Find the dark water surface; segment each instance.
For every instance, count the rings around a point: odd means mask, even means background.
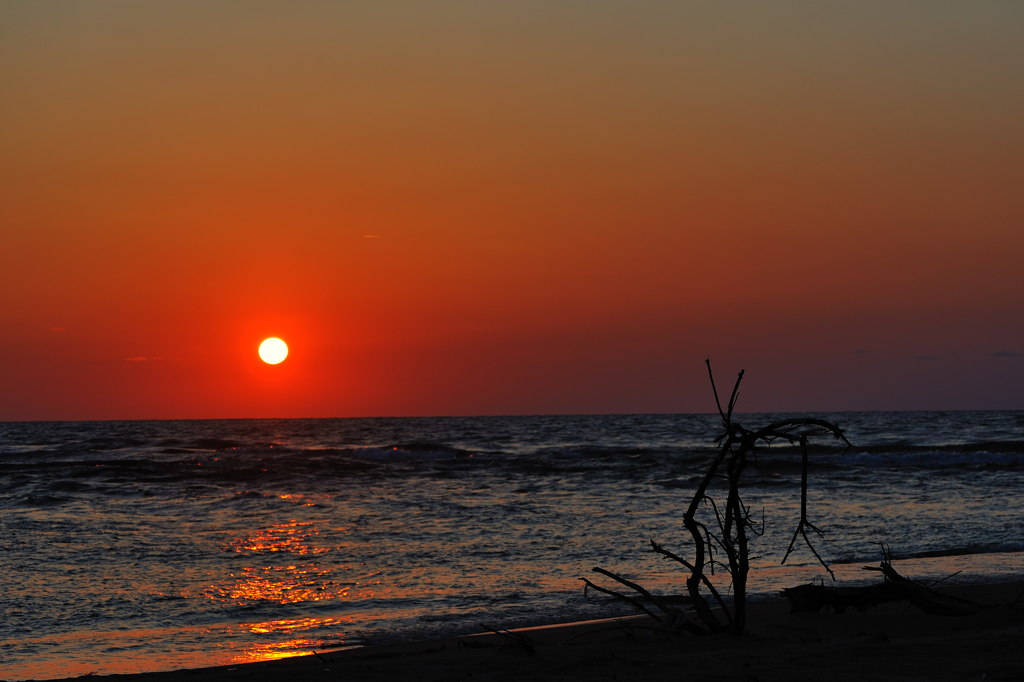
[[[596,564],[638,578],[664,592],[681,592],[681,573],[648,551],[649,537],[683,553],[680,516],[713,451],[719,423],[712,415],[624,415],[454,418],[0,423],[0,607],[0,679],[19,679],[145,671],[259,660],[342,646],[570,619],[622,611],[601,598],[584,595],[578,578]],[[849,449],[823,436],[814,452],[810,499],[813,521],[828,533],[817,546],[845,580],[864,580],[860,565],[878,563],[880,541],[890,544],[905,574],[935,578],[966,568],[956,579],[999,580],[1024,574],[1024,412],[815,413],[840,425],[855,445]],[[799,456],[790,449],[775,446],[762,452],[746,476],[746,502],[765,512],[766,534],[757,540],[751,589],[762,596],[823,574],[805,548],[780,567],[799,504]],[[762,427],[780,415],[742,415],[740,422]]]

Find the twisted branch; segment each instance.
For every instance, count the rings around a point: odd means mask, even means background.
[[[744,371],[739,371],[727,404],[723,407],[709,360],[705,360],[717,411],[722,421],[723,431],[714,441],[719,444],[717,453],[709,464],[683,515],[683,526],[688,533],[694,556],[689,561],[651,541],[653,551],[680,564],[689,571],[686,585],[693,609],[709,631],[717,631],[727,628],[738,634],[745,631],[746,588],[750,565],[749,530],[755,537],[764,533],[764,514],[763,509],[760,531],[751,519],[750,510],[740,496],[740,482],[748,462],[760,444],[768,445],[777,440],[799,445],[801,452],[801,492],[800,513],[796,528],[782,560],[783,565],[796,548],[797,539],[802,539],[822,567],[835,579],[835,574],[808,537],[808,529],[821,536],[822,532],[808,519],[808,501],[809,435],[814,432],[830,434],[850,446],[849,442],[838,427],[828,421],[812,418],[792,418],[776,421],[756,431],[749,430],[733,420]],[[668,607],[638,584],[603,569],[592,569],[633,590],[672,618],[679,611]],[[714,575],[716,565],[724,567],[730,575],[733,597],[731,609],[707,575]],[[628,602],[652,616],[652,612],[639,600],[596,585],[582,577],[587,586]],[[725,479],[727,489],[724,507],[720,507],[709,493],[712,483],[719,478]],[[705,504],[710,507],[717,526],[717,534],[697,518],[698,511]],[[705,589],[727,620],[724,625],[705,597]],[[715,558],[716,546],[724,554],[725,562]]]

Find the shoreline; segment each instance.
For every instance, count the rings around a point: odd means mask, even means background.
[[[928,615],[905,603],[886,604],[863,612],[809,614],[792,612],[783,598],[749,603],[749,633],[744,636],[718,635],[703,637],[667,633],[647,616],[638,615],[531,627],[430,640],[349,648],[275,660],[216,667],[144,673],[88,676],[111,682],[216,682],[222,680],[265,682],[278,679],[376,681],[411,679],[428,681],[455,680],[646,680],[677,679],[726,680],[864,680],[975,680],[1024,679],[1024,657],[1018,649],[1024,638],[1024,577],[1014,582],[948,585],[943,592],[989,606],[975,614],[957,617]]]

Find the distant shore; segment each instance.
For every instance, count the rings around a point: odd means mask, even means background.
[[[502,634],[487,634],[335,651],[268,662],[144,674],[96,676],[110,682],[213,682],[223,680],[262,682],[281,679],[368,682],[392,680],[680,680],[982,680],[1024,680],[1024,658],[1019,647],[1024,638],[1024,579],[1014,583],[957,585],[945,591],[990,607],[968,616],[946,617],[925,614],[906,604],[890,604],[861,613],[792,614],[783,599],[751,604],[749,634],[744,637],[675,635],[662,632],[654,620],[639,616],[519,629]]]

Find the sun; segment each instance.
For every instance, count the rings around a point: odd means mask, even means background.
[[[268,364],[276,365],[285,360],[288,354],[288,346],[281,338],[271,337],[262,341],[259,347],[259,355],[262,361]]]

